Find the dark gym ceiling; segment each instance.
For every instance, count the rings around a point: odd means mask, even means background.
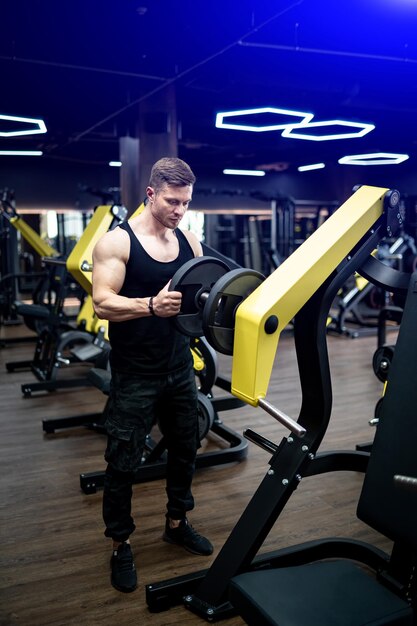
[[[163,0],[90,0],[66,2],[16,0],[3,3],[1,10],[0,65],[1,79],[1,113],[45,119],[47,134],[12,138],[0,137],[0,149],[42,149],[46,160],[104,164],[119,157],[119,136],[135,135],[139,104],[171,84],[175,84],[179,130],[179,155],[190,162],[198,174],[205,172],[215,175],[225,168],[291,168],[315,162],[335,163],[343,155],[376,152],[409,154],[411,159],[399,167],[414,167],[417,144],[417,1],[410,0]],[[314,121],[341,119],[374,124],[376,129],[360,139],[330,141],[310,141],[281,137],[281,131],[255,133],[214,128],[216,112],[259,107],[273,107],[314,113]]]

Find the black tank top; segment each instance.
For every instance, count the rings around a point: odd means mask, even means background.
[[[110,360],[112,367],[118,371],[127,373],[131,372],[152,375],[169,373],[182,367],[191,362],[190,339],[177,331],[171,318],[164,318],[156,316],[151,316],[120,322],[109,322],[109,337],[112,350]],[[179,267],[195,256],[193,251],[184,234],[179,230],[174,231],[179,243],[179,254],[175,260],[168,262],[161,262],[154,259],[147,253],[134,233],[127,221],[118,226],[126,231],[130,238],[130,251],[124,283],[119,294],[128,297],[145,297],[156,296],[172,277]]]

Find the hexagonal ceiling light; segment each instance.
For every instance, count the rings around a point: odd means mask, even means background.
[[[258,108],[221,112],[217,113],[215,127],[222,128],[255,132],[265,132],[269,131],[282,130],[289,126],[294,127],[294,120],[288,120],[288,118],[301,118],[303,122],[309,122],[315,115],[310,113],[271,107]],[[270,121],[271,116],[278,116],[286,118],[286,122],[282,121],[273,124],[269,123],[262,125],[262,123],[246,124],[234,122],[224,122],[225,119],[244,117],[247,116],[258,116],[260,121],[263,117]]]
[[[359,138],[374,130],[375,125],[368,123],[362,123],[343,120],[327,120],[316,122],[305,122],[295,125],[288,125],[282,133],[281,137],[314,141],[324,141],[342,139]],[[339,126],[358,129],[356,132],[351,132],[324,134],[314,134],[310,129],[326,127],[339,127]]]
[[[354,155],[348,155],[343,157],[338,160],[338,164],[367,166],[372,165],[391,165],[401,163],[410,158],[408,154],[386,153],[381,152],[379,153],[374,153]]]
[[[47,132],[46,125],[42,119],[24,117],[0,114],[0,137],[11,137],[24,135],[41,134]],[[30,128],[26,128],[14,130],[1,130],[6,125],[1,121],[4,120],[7,122],[17,122],[21,124],[31,124],[36,127]]]

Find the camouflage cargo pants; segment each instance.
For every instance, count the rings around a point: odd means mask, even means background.
[[[134,530],[135,526],[131,513],[132,486],[136,472],[140,467],[146,437],[157,419],[167,443],[166,485],[167,499],[167,515],[174,519],[182,519],[194,506],[191,486],[195,465],[195,458],[199,444],[197,408],[197,392],[193,367],[187,366],[171,374],[160,376],[144,376],[127,374],[113,371],[108,414],[106,424],[108,439],[105,457],[108,464],[105,477],[103,499],[103,518],[106,526],[105,535],[119,541],[125,541]]]

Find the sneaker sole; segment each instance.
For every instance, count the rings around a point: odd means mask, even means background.
[[[205,553],[196,551],[181,543],[175,541],[166,535],[164,534],[162,537],[163,541],[164,541],[172,545],[176,545],[183,548],[190,553],[195,555],[202,556],[209,556],[213,553],[213,549],[210,553],[204,552]]]
[[[133,587],[129,588],[119,586],[112,581],[114,580],[111,580],[111,584],[113,587],[114,588],[120,592],[126,593],[130,593],[136,590],[138,585],[137,584]]]

